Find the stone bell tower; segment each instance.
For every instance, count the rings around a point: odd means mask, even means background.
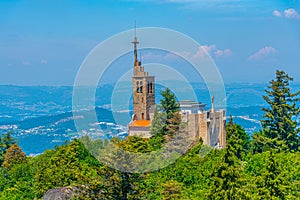
[[[141,64],[141,61],[138,61],[137,54],[137,44],[139,43],[136,36],[136,34],[132,43],[134,44],[134,67],[132,80],[133,96],[133,101],[134,111],[133,120],[150,120],[150,114],[151,110],[154,106],[155,102],[155,88],[154,76],[148,76],[148,72],[144,72],[144,68]]]

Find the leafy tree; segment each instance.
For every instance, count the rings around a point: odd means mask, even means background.
[[[163,188],[164,188],[162,192],[164,200],[168,200],[181,199],[182,197],[183,184],[180,183],[174,180],[170,180],[163,184]]]
[[[17,144],[13,144],[12,146],[8,148],[5,154],[4,162],[3,162],[2,166],[7,169],[11,169],[14,165],[26,162],[26,156],[24,152],[22,150]]]
[[[240,138],[233,128],[227,132],[227,148],[222,150],[211,150],[203,155],[207,147],[197,144],[176,161],[166,167],[155,171],[142,174],[137,174],[119,171],[109,167],[98,164],[78,140],[45,152],[39,156],[28,159],[26,163],[15,164],[8,170],[0,167],[0,199],[29,199],[40,198],[49,189],[60,187],[73,187],[78,188],[75,199],[189,199],[193,200],[206,199],[300,199],[300,152],[293,153],[287,152],[274,153],[264,152],[260,154],[247,154],[246,159],[242,157],[243,163],[237,158],[236,147]],[[125,141],[114,139],[115,145],[121,145],[124,149],[138,153],[145,150],[147,139],[139,140],[133,137]],[[120,160],[118,152],[110,159]],[[128,162],[118,163],[127,166]],[[228,126],[233,127],[234,123]],[[154,160],[154,164],[158,162]]]
[[[148,142],[148,143],[150,146],[152,151],[155,151],[161,149],[163,144],[165,143],[165,138],[164,138],[162,133],[157,134],[152,136],[151,137]]]
[[[132,163],[139,167],[143,167],[144,160],[139,159],[138,155],[143,155],[143,154],[151,151],[151,147],[148,142],[149,139],[142,138],[133,136],[128,136],[125,140],[113,139],[111,140],[111,144],[105,149],[101,152],[101,156],[103,160],[104,158],[104,163],[108,163],[111,168],[107,168],[111,170],[109,174],[118,179],[118,183],[113,186],[112,184],[110,190],[117,191],[116,195],[118,196],[113,199],[120,199],[124,200],[131,199],[135,199],[140,198],[136,191],[137,183],[143,178],[143,174],[135,173],[134,174],[135,170],[139,170],[133,166],[132,167]]]
[[[100,166],[86,149],[84,145],[78,140],[74,140],[74,141],[67,145],[61,146],[63,147],[58,147],[54,150],[45,152],[44,154],[36,158],[38,163],[38,167],[37,171],[35,175],[34,189],[37,197],[39,198],[44,195],[47,190],[59,187],[63,187],[73,185],[87,185],[97,179],[97,170]]]
[[[3,178],[0,182],[4,181],[5,184],[3,188],[1,186],[0,189],[0,199],[20,199],[29,200],[34,199],[35,195],[33,189],[33,178],[35,171],[33,166],[29,159],[28,158],[28,162],[24,163],[16,164],[10,168],[8,172],[7,170],[5,173],[5,178]]]
[[[80,142],[82,142],[87,150],[92,154],[90,155],[96,156],[94,157],[98,156],[99,152],[99,150],[105,148],[106,144],[107,146],[108,141],[106,138],[104,141],[99,139],[93,140],[88,136],[86,135],[80,138]]]
[[[265,91],[267,95],[263,96],[264,100],[268,103],[269,107],[267,108],[263,108],[264,113],[263,118],[261,121],[262,125],[263,131],[261,132],[266,139],[260,138],[264,140],[270,148],[274,148],[280,150],[298,151],[300,143],[298,134],[300,131],[300,127],[297,128],[297,122],[295,118],[300,112],[299,106],[298,108],[296,103],[299,103],[299,98],[297,98],[300,92],[292,93],[290,87],[290,82],[294,80],[288,74],[283,71],[276,70],[276,78],[277,79],[270,81],[270,85]]]
[[[124,150],[131,152],[140,153],[146,153],[151,151],[151,148],[148,142],[148,139],[135,136],[128,136],[125,140],[121,141],[119,141],[117,145]]]

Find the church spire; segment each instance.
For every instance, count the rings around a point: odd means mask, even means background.
[[[138,61],[137,54],[137,44],[140,42],[137,41],[136,32],[136,22],[135,24],[135,32],[134,39],[132,43],[134,44],[134,65],[136,65]]]

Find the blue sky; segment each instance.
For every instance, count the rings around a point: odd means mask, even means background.
[[[295,82],[300,82],[300,0],[294,0],[199,0],[86,0],[82,1],[72,0],[34,0],[28,1],[0,0],[0,84],[33,85],[72,85],[81,63],[91,50],[102,41],[115,34],[132,28],[136,19],[138,27],[161,27],[173,29],[194,38],[204,48],[209,52],[217,65],[226,83],[239,82],[267,82],[274,77],[275,69],[284,69],[295,78]],[[131,65],[131,59],[123,64]]]

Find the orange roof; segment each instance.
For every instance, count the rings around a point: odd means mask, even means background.
[[[131,126],[139,126],[146,127],[150,126],[151,122],[150,120],[137,120],[133,121],[130,125]]]

